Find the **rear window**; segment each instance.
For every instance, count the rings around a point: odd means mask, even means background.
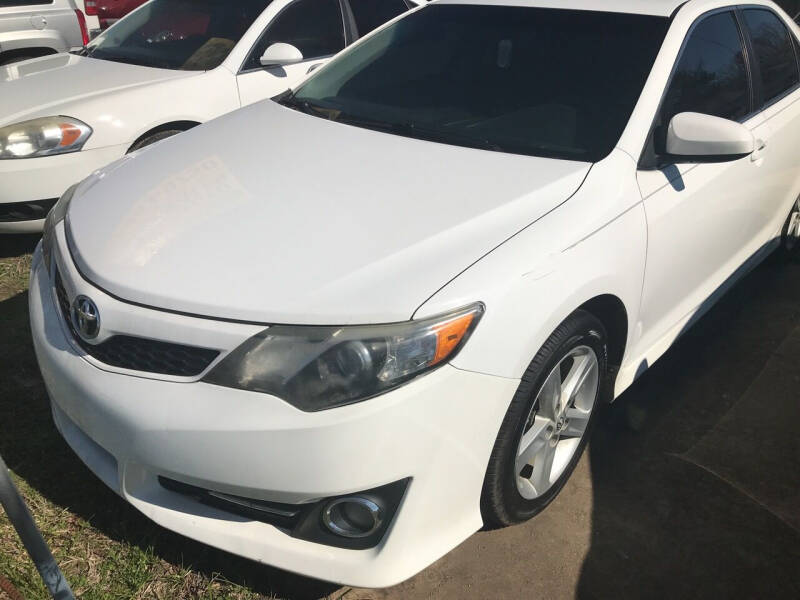
[[[359,35],[363,36],[409,9],[404,0],[348,0],[353,13]]]
[[[762,83],[763,97],[763,103],[768,104],[792,89],[800,83],[800,72],[798,68],[798,61],[793,39],[783,22],[771,10],[757,9],[747,9],[743,11],[745,23],[749,29],[754,48],[755,58]]]

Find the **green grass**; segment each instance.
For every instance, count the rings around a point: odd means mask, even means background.
[[[27,281],[35,238],[0,236],[0,450],[38,525],[77,596],[88,600],[142,598],[171,599],[344,598],[350,590],[296,576],[210,548],[156,526],[106,487],[77,459],[52,425],[48,401],[31,345],[27,311]],[[46,591],[4,512],[0,509],[0,574],[12,582],[27,600],[47,597]],[[0,600],[6,600],[4,592],[0,591]]]

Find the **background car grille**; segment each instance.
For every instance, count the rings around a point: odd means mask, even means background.
[[[75,342],[88,354],[102,363],[119,368],[156,374],[188,377],[197,376],[204,372],[220,353],[215,350],[181,345],[125,335],[116,335],[97,345],[87,344],[80,337],[74,327],[70,315],[70,304],[60,274],[56,270],[56,292],[60,309]]]
[[[58,198],[27,202],[7,203],[0,204],[0,222],[18,222],[44,219],[55,204]]]

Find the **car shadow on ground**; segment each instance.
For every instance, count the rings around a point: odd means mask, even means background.
[[[621,396],[609,412],[609,417],[595,432],[589,449],[593,491],[591,542],[577,585],[578,598],[640,597],[721,598],[800,597],[800,434],[797,427],[800,407],[800,268],[774,255],[735,286],[631,388]]]
[[[0,259],[16,257],[29,253],[32,253],[41,237],[41,234],[19,235],[14,235],[0,234]]]

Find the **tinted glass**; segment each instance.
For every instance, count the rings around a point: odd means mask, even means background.
[[[345,123],[438,142],[505,152],[587,161],[597,161],[612,151],[629,119],[667,30],[667,18],[599,12],[488,5],[430,5],[397,21],[333,61],[283,102],[296,108]]]
[[[754,49],[755,57],[759,68],[763,92],[763,101],[767,103],[781,95],[798,84],[800,78],[794,44],[787,29],[775,14],[768,10],[752,9],[743,10],[745,23],[749,29]]]
[[[359,35],[363,36],[400,14],[409,9],[403,0],[348,0],[353,13]]]
[[[266,33],[259,41],[245,65],[245,69],[261,68],[259,60],[267,48],[274,43],[286,43],[297,47],[306,59],[318,58],[334,54],[342,50],[345,45],[343,18],[338,0],[297,0],[281,12],[269,26]]]
[[[665,126],[673,116],[682,112],[697,112],[734,120],[738,120],[750,113],[750,91],[739,30],[733,13],[721,13],[706,18],[692,31],[679,62],[666,96],[662,114],[662,121]]]
[[[212,69],[220,65],[250,26],[269,4],[270,0],[242,0],[232,3],[227,0],[153,0],[124,18],[113,27],[102,34],[87,46],[86,54],[94,58],[160,68],[199,71]]]

